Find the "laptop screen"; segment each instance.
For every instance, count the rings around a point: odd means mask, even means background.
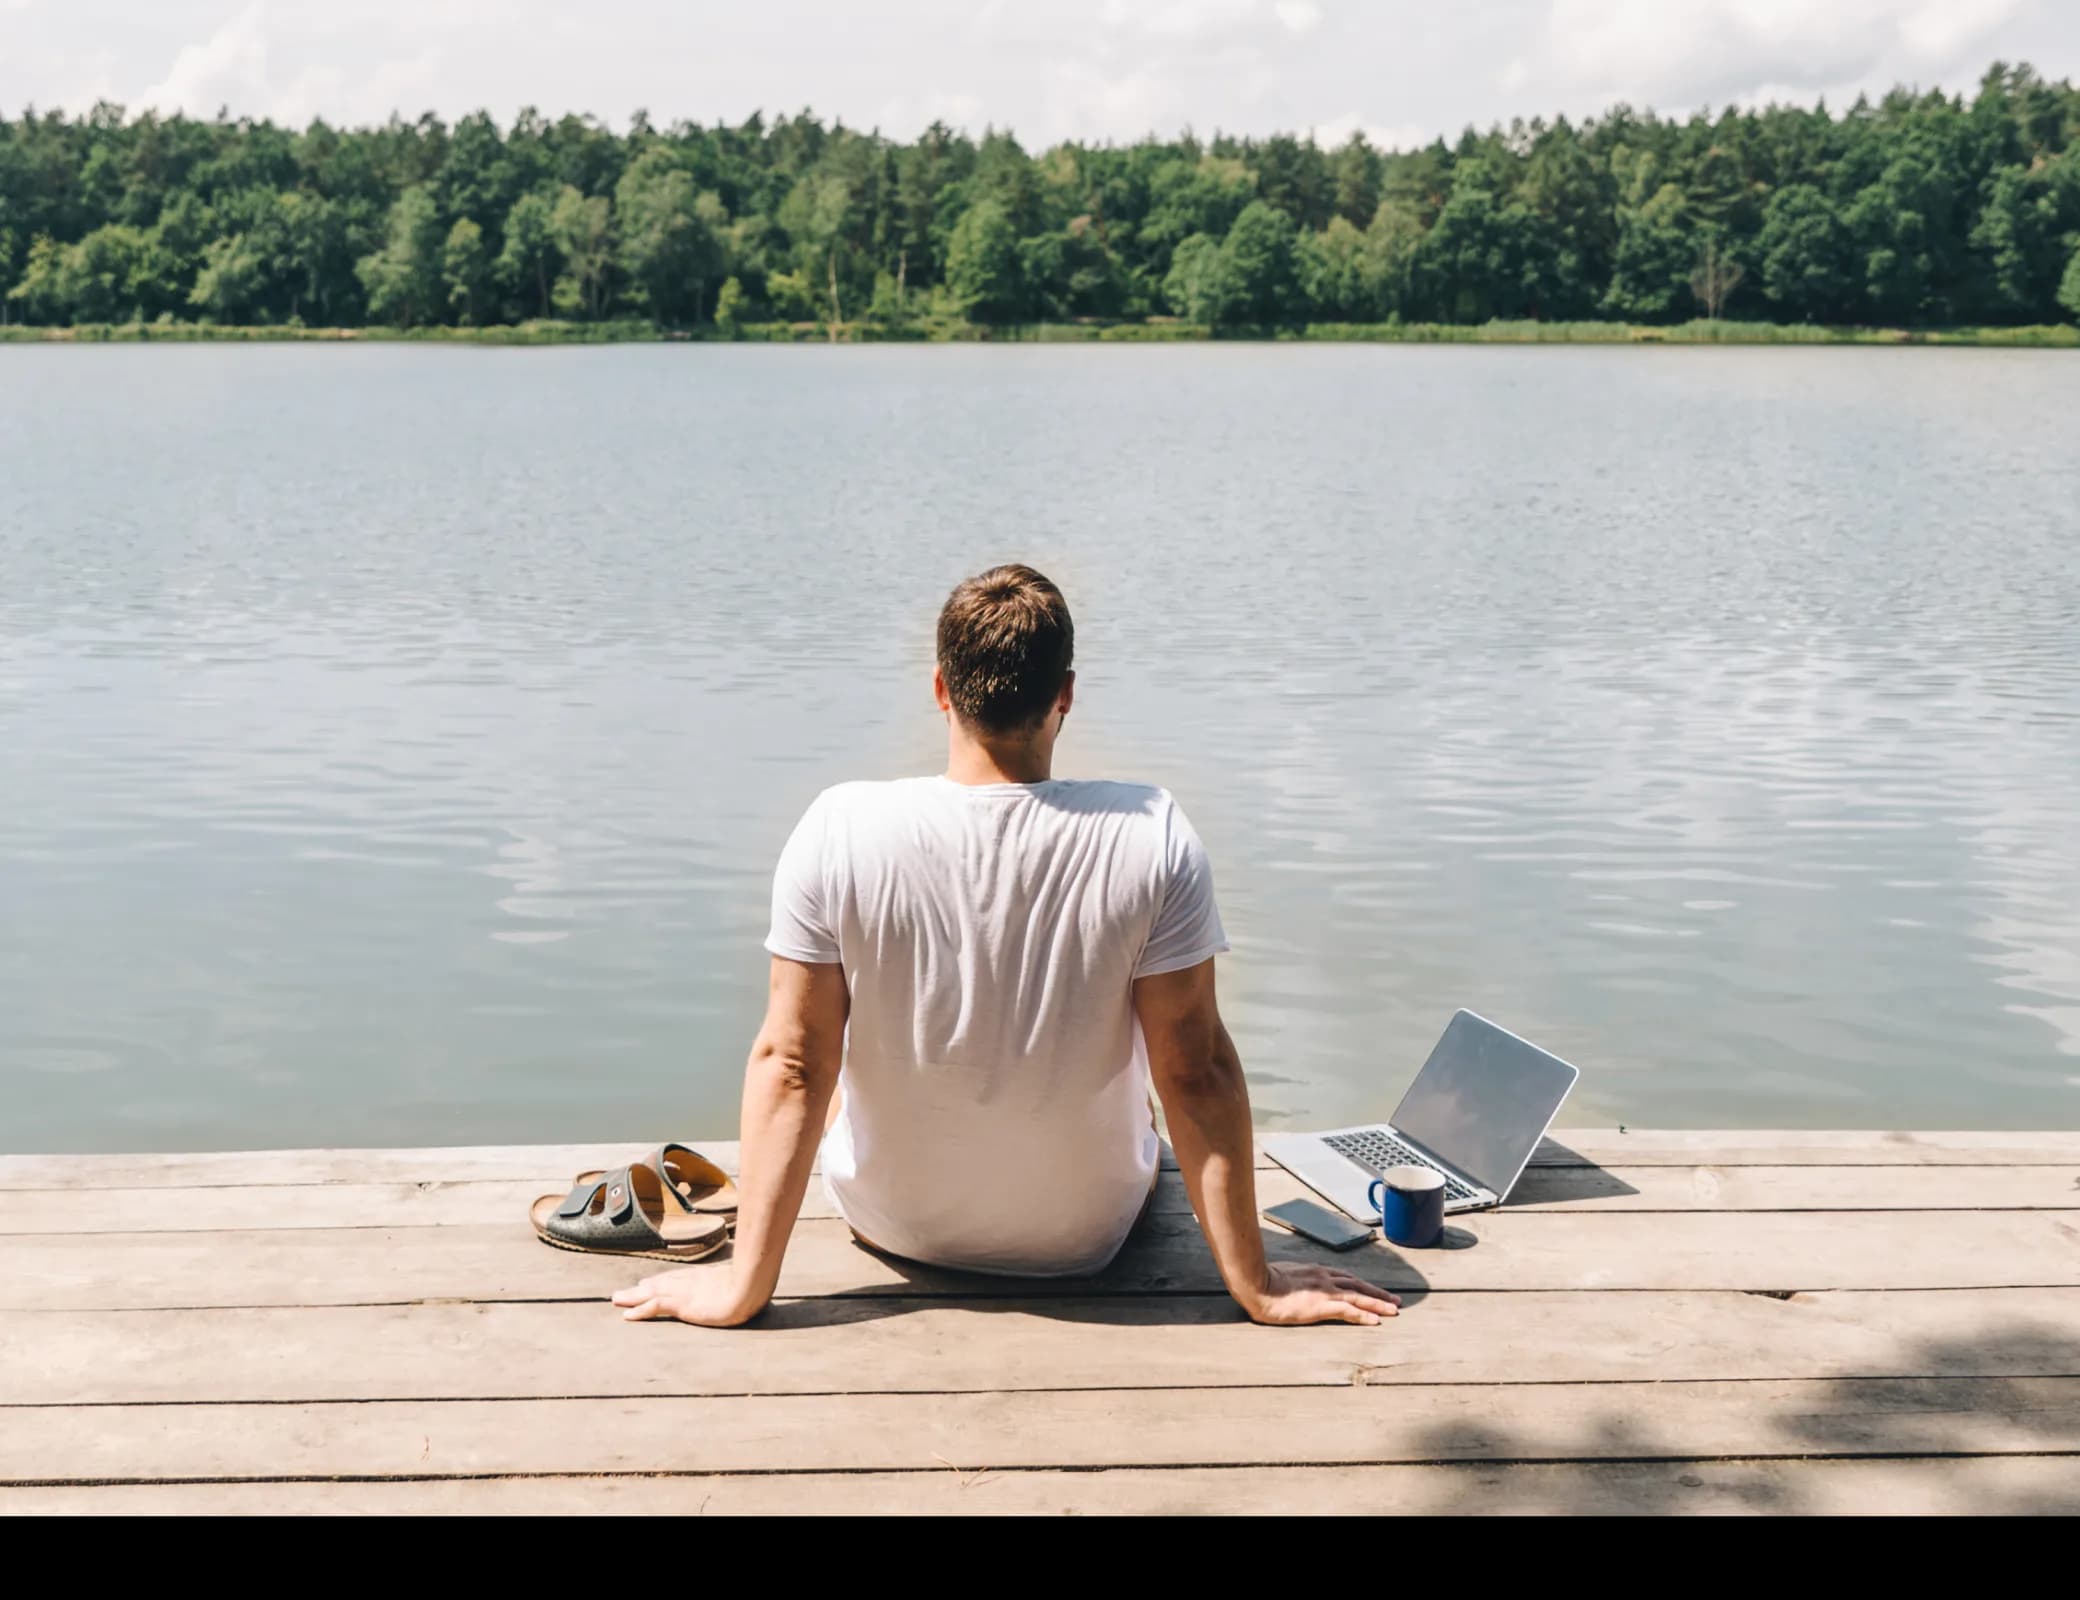
[[[1578,1074],[1572,1066],[1463,1009],[1453,1018],[1393,1115],[1393,1127],[1504,1198]]]

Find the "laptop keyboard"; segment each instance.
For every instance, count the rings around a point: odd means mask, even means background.
[[[1325,1137],[1323,1143],[1376,1176],[1386,1167],[1407,1164],[1422,1166],[1439,1171],[1445,1177],[1445,1193],[1448,1200],[1473,1199],[1477,1192],[1387,1130],[1364,1129]]]

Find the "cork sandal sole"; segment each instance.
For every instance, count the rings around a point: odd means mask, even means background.
[[[557,1239],[537,1226],[535,1230],[539,1239],[552,1247],[573,1253],[596,1254],[624,1259],[652,1260],[683,1264],[701,1261],[719,1252],[730,1242],[726,1232],[701,1249],[661,1250],[611,1250]],[[561,1198],[554,1196],[544,1196],[553,1204]]]
[[[588,1202],[574,1216],[571,1208],[579,1195],[575,1188],[571,1196],[543,1195],[530,1206],[529,1223],[539,1239],[553,1247],[573,1252],[637,1259],[685,1263],[700,1261],[718,1253],[730,1240],[730,1229],[723,1218],[714,1216],[642,1215],[625,1217],[619,1231],[611,1227],[588,1238],[570,1236],[598,1226],[598,1210]],[[596,1201],[604,1184],[594,1183],[579,1186],[590,1191],[585,1201]]]

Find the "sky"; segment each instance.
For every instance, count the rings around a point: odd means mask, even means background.
[[[803,109],[907,139],[935,118],[964,128],[1011,127],[1030,148],[1065,138],[1128,140],[1146,133],[1307,131],[1334,142],[1356,128],[1393,147],[1520,115],[1591,114],[1620,100],[1669,112],[1774,99],[1839,103],[1895,83],[1968,89],[1991,59],[2029,60],[2049,77],[2080,76],[2080,0],[965,0],[184,0],[0,0],[0,111],[57,106],[81,112],[103,98],[127,107],[358,123],[432,110],[448,117],[486,107],[506,123],[520,107],[596,113],[618,128],[639,108],[660,125]]]

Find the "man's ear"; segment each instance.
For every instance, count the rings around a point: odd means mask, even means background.
[[[1066,716],[1072,708],[1074,697],[1076,673],[1072,670],[1065,674],[1063,686],[1058,699],[1056,708],[1061,715]]]
[[[935,663],[932,675],[932,688],[935,701],[941,712],[950,714],[952,709],[950,699],[941,668]]]

